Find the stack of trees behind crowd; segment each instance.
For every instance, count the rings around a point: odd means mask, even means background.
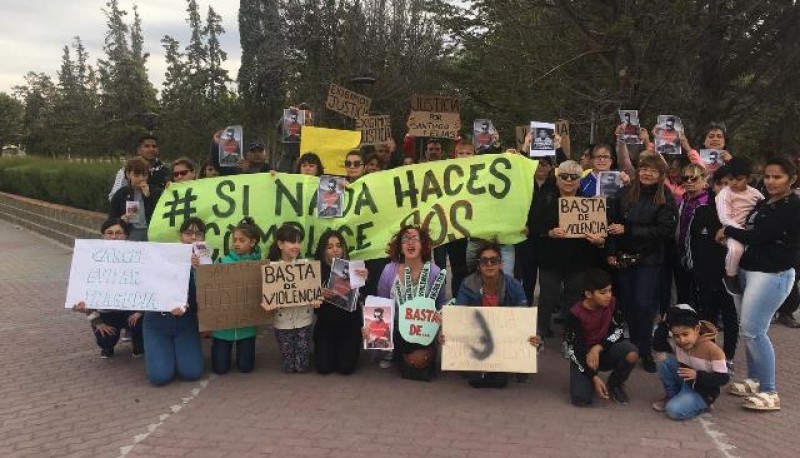
[[[163,87],[156,90],[147,78],[148,50],[143,49],[142,20],[135,6],[126,11],[119,0],[108,0],[104,9],[107,25],[102,56],[89,56],[79,36],[64,47],[61,66],[56,76],[31,71],[12,94],[0,93],[0,143],[22,143],[28,151],[39,155],[97,157],[129,153],[140,134],[155,129],[165,158],[187,155],[197,158],[206,156],[212,132],[228,124],[243,124],[248,139],[259,137],[278,147],[275,123],[282,109],[305,101],[315,109],[317,125],[351,129],[353,121],[323,109],[328,85],[335,82],[373,98],[372,113],[390,115],[397,141],[403,133],[412,93],[446,93],[461,96],[463,129],[469,130],[473,118],[489,118],[499,128],[505,146],[514,146],[514,126],[533,120],[570,120],[573,144],[587,145],[592,124],[600,140],[608,141],[617,109],[639,109],[643,124],[650,127],[658,113],[680,114],[693,141],[709,121],[725,121],[738,153],[755,155],[796,151],[800,145],[800,87],[795,76],[800,69],[800,5],[790,0],[755,2],[749,0],[713,1],[488,0],[460,2],[431,0],[241,0],[238,19],[243,62],[235,81],[222,66],[228,56],[220,45],[223,12],[202,8],[196,0],[186,0],[188,42],[182,43],[169,34],[161,39],[166,54],[167,70]]]

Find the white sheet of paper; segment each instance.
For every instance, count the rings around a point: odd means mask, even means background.
[[[355,273],[355,269],[365,269],[365,262],[362,260],[350,260],[349,263],[350,281],[350,285],[352,289],[356,289],[361,287],[366,284],[366,278],[362,276]]]
[[[70,308],[82,300],[88,309],[99,309],[149,311],[168,311],[186,304],[191,265],[192,244],[137,242],[102,240],[75,240],[65,307]]]

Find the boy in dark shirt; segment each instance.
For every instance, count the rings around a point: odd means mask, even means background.
[[[567,349],[570,361],[570,394],[573,405],[580,406],[592,405],[594,394],[604,399],[611,398],[621,404],[628,404],[629,398],[623,387],[639,357],[637,347],[629,341],[623,339],[622,316],[616,305],[611,288],[612,280],[608,273],[599,269],[591,269],[586,272],[584,283],[584,297],[570,308],[565,321]],[[600,377],[599,371],[612,371],[606,382]]]

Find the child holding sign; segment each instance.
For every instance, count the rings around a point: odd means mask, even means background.
[[[236,363],[238,370],[242,373],[249,373],[254,369],[255,357],[255,342],[257,331],[257,326],[212,331],[212,370],[217,374],[224,374],[229,371],[232,363],[231,354],[235,342],[236,348]],[[252,218],[246,216],[234,229],[232,235],[232,251],[220,259],[219,263],[231,263],[249,261],[260,261],[262,256],[259,244],[262,231]]]
[[[297,372],[303,373],[309,370],[312,339],[313,315],[311,306],[296,306],[277,309],[274,325],[276,338],[282,359],[282,368],[285,373]],[[275,239],[269,250],[269,258],[271,262],[277,261],[292,263],[297,261],[300,253],[302,241],[302,232],[296,227],[285,223],[275,232]],[[315,308],[320,306],[320,302],[312,304]],[[265,304],[261,304],[266,310],[271,311]]]

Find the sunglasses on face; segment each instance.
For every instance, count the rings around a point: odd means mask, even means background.
[[[684,176],[682,177],[682,181],[685,183],[694,183],[700,180],[701,178],[701,176],[697,175],[695,176]]]
[[[189,172],[189,170],[179,170],[173,172],[173,177],[176,178],[182,177],[187,175]]]
[[[354,168],[361,167],[363,163],[362,161],[345,161],[344,164],[346,168]]]
[[[500,257],[495,256],[491,257],[480,257],[478,262],[482,265],[497,265],[501,263],[502,261]]]
[[[578,174],[574,174],[562,173],[558,175],[560,179],[564,180],[565,181],[575,181],[580,179],[580,175]]]

